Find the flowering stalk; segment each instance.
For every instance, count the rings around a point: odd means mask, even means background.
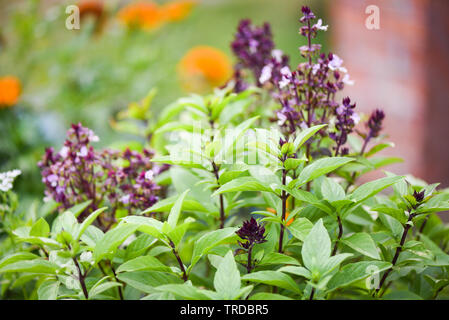
[[[266,242],[265,230],[264,226],[258,224],[256,220],[252,216],[251,219],[243,222],[243,225],[236,233],[240,238],[248,241],[244,242],[238,242],[241,247],[247,251],[248,257],[246,268],[248,273],[250,273],[254,267],[252,260],[252,250],[255,244],[258,244]]]
[[[103,204],[109,204],[112,208],[112,215],[108,216],[101,215],[97,219],[97,225],[105,231],[115,222],[114,213],[121,208],[127,209],[130,214],[138,210],[143,210],[153,205],[158,199],[157,193],[161,188],[153,182],[154,176],[167,169],[167,166],[159,167],[150,162],[153,153],[145,149],[141,153],[127,149],[123,153],[107,149],[101,152],[96,151],[89,143],[100,140],[90,129],[84,127],[80,124],[75,124],[67,131],[67,138],[61,151],[56,153],[53,148],[47,148],[44,157],[38,164],[41,169],[42,179],[46,186],[45,194],[47,198],[51,198],[60,204],[61,208],[66,209],[84,201],[91,200],[89,207],[77,217],[80,222],[90,213]]]

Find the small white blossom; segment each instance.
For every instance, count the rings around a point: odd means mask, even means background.
[[[58,176],[54,174],[52,174],[47,177],[47,181],[51,184],[52,187],[56,187],[58,184]]]
[[[16,177],[21,174],[21,171],[17,169],[14,169],[14,170],[6,172],[0,173],[0,191],[6,192],[13,188],[13,183]]]
[[[360,120],[360,116],[356,113],[354,112],[351,116],[351,117],[355,124],[359,124],[358,123]]]
[[[63,146],[65,147],[62,147],[59,153],[61,157],[65,159],[66,158],[67,158],[69,150],[70,150],[67,146]]]
[[[267,81],[271,79],[272,73],[272,67],[271,65],[267,65],[265,66],[264,66],[261,72],[261,74],[259,78],[259,82],[262,84],[263,84]]]
[[[320,68],[320,64],[314,64],[312,68],[312,74],[315,75]]]
[[[333,58],[329,63],[329,67],[332,71],[339,70],[337,71],[347,72],[347,69],[343,67],[342,68],[343,61],[340,57],[335,54],[333,54]]]
[[[279,126],[283,126],[284,124],[287,120],[287,118],[285,114],[281,112],[277,112],[278,122],[277,122]]]
[[[120,199],[120,203],[121,202],[124,204],[128,204],[130,200],[130,195],[124,195],[126,196],[122,196]]]
[[[280,71],[281,75],[283,76],[282,80],[278,83],[280,88],[284,88],[286,86],[290,83],[291,76],[292,76],[291,72],[288,66],[284,66]]]
[[[86,146],[82,146],[80,150],[81,151],[76,154],[80,157],[86,157],[88,154],[88,150]]]
[[[147,172],[146,170],[145,177],[146,180],[150,180],[151,181],[154,177],[154,172],[150,170],[148,170]]]
[[[251,39],[249,41],[249,49],[250,53],[254,54],[255,53],[257,52],[257,48],[259,44],[259,42],[257,40]]]
[[[345,74],[344,78],[343,76],[342,82],[348,85],[354,85],[355,81],[351,79],[350,78],[349,74]]]
[[[315,25],[312,27],[316,27],[319,30],[327,31],[328,29],[328,25],[325,25],[324,27],[322,19],[319,19]]]
[[[283,51],[278,49],[274,49],[273,51],[272,49],[272,56],[278,63],[282,62]]]

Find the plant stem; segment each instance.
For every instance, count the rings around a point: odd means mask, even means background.
[[[223,194],[220,194],[219,196],[220,208],[220,229],[222,229],[224,228],[225,216],[224,201]],[[215,162],[212,161],[213,172],[216,178],[217,183],[220,187],[219,180],[219,166],[216,165]]]
[[[286,213],[287,194],[286,194],[285,190],[282,190],[281,194],[282,206],[282,216],[281,220],[282,222],[280,226],[280,231],[279,244],[279,248],[278,252],[282,254],[283,249],[282,246],[283,246],[284,226],[283,222],[285,221]],[[283,168],[282,175],[282,183],[285,187],[286,184],[287,170]]]
[[[110,265],[114,278],[117,283],[121,283],[122,282],[118,280],[115,270],[112,264],[112,263],[111,261]],[[121,300],[125,300],[124,299],[122,288],[120,285],[118,288],[119,296]]]
[[[248,249],[248,259],[246,269],[247,267],[247,272],[250,273],[251,273],[253,267],[252,266],[252,251],[254,244],[251,244]]]
[[[87,276],[87,272],[84,274],[82,273],[81,268],[76,258],[77,257],[72,257],[72,261],[73,261],[77,269],[78,273],[78,279],[82,288],[84,296],[85,296],[86,300],[88,299],[88,293],[87,288],[85,282],[85,277]],[[70,251],[72,250],[70,245],[66,240],[66,244],[68,248]]]
[[[371,138],[371,137],[369,134],[365,139],[360,154],[360,156],[363,156],[368,143]],[[351,176],[351,180],[346,187],[345,192],[348,192],[349,188],[355,183],[356,173],[357,172],[353,172]]]
[[[418,242],[420,240],[420,236],[423,232],[428,221],[430,216],[428,215],[425,219],[421,225],[418,233],[417,238]]]
[[[315,293],[315,288],[312,288],[311,293],[309,299],[310,301],[314,299],[313,298]]]
[[[365,152],[365,150],[368,144],[372,137],[372,133],[370,132],[366,137],[364,140],[364,143],[361,150],[360,155],[362,156]]]
[[[433,300],[437,300],[436,299],[441,291],[446,287],[444,286],[440,288],[435,292],[435,293],[433,297]]]
[[[185,283],[188,279],[188,277],[186,272],[182,261],[176,249],[175,245],[171,239],[169,239],[169,243],[171,248],[172,248],[172,251],[175,256],[177,260],[179,265],[182,272],[182,278],[184,281]]]
[[[397,248],[394,256],[392,262],[392,267],[389,268],[384,274],[380,282],[379,286],[376,290],[377,295],[378,294],[386,280],[388,276],[393,270],[393,268],[396,264],[400,254],[402,251],[408,232],[411,227],[412,226],[408,223],[411,222],[415,215],[410,213],[408,220],[404,227],[403,233],[400,241],[400,245]]]
[[[339,215],[337,213],[337,219],[339,231],[332,253],[332,257],[333,256],[337,253],[338,245],[339,242],[343,234],[343,228],[341,219]]]
[[[82,274],[80,266],[76,258],[74,257],[72,257],[72,259],[78,271],[78,278],[83,291],[84,297],[85,295],[86,301],[88,298],[88,293],[87,288],[85,282],[85,275]]]

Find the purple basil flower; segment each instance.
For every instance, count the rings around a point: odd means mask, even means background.
[[[330,134],[330,137],[335,140],[337,144],[336,149],[335,155],[338,155],[341,147],[345,144],[347,140],[347,136],[352,132],[354,127],[359,120],[358,116],[354,111],[356,104],[351,104],[351,101],[349,97],[344,98],[342,103],[339,107],[335,109],[335,113],[337,121],[335,125],[336,131]]]
[[[366,125],[369,129],[369,134],[367,134],[371,137],[378,137],[382,128],[382,123],[385,117],[385,113],[381,110],[377,109],[372,112],[372,113]]]
[[[241,70],[246,69],[250,70],[254,77],[256,85],[260,87],[273,76],[275,78],[280,77],[280,69],[288,64],[288,57],[279,50],[275,50],[270,25],[266,23],[259,27],[252,26],[250,19],[240,21],[237,32],[235,36],[235,40],[232,42],[231,47],[238,60],[237,64],[235,67],[236,73],[234,78],[237,83],[241,84]],[[241,88],[235,88],[235,91],[241,90]]]
[[[308,6],[303,6],[301,12],[302,10],[303,15],[304,16],[300,18],[300,22],[303,23],[307,22],[308,21],[312,20],[316,18],[314,14]]]
[[[133,214],[136,210],[143,210],[151,206],[158,201],[158,193],[161,188],[153,181],[154,177],[167,169],[167,166],[156,166],[150,160],[154,152],[144,149],[142,153],[127,149],[123,152],[106,149],[99,153],[89,144],[99,140],[92,130],[84,127],[80,124],[73,124],[67,133],[67,139],[59,153],[55,153],[53,148],[47,148],[42,160],[38,164],[41,170],[42,180],[46,187],[45,194],[47,198],[51,198],[60,204],[62,209],[66,209],[84,201],[91,200],[91,205],[77,217],[81,221],[91,212],[108,203],[111,208],[110,217],[99,216],[98,224],[103,230],[107,229],[105,221],[114,221],[114,213],[119,209],[127,209],[129,214]]]
[[[425,190],[420,191],[422,192],[416,192],[418,191],[414,190],[413,196],[419,205],[424,199],[425,195]]]
[[[239,241],[240,246],[246,249],[248,249],[255,244],[263,243],[266,242],[266,238],[264,234],[265,230],[264,226],[258,224],[256,220],[253,217],[249,220],[244,222],[242,227],[236,232],[239,237],[244,240],[247,240],[247,242],[243,243]]]

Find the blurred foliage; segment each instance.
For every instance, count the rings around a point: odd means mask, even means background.
[[[119,10],[132,1],[106,1],[104,8],[106,17],[101,28],[97,28],[94,17],[81,20],[81,30],[69,30],[64,26],[68,15],[65,11],[67,5],[76,4],[76,1],[52,1],[38,0],[8,1],[0,0],[0,75],[12,75],[20,79],[23,91],[18,105],[1,111],[0,120],[0,171],[19,167],[23,173],[15,188],[24,198],[41,197],[43,189],[36,163],[44,151],[44,145],[60,146],[67,128],[71,123],[80,122],[91,128],[102,137],[101,145],[121,144],[137,138],[132,135],[119,135],[110,126],[111,120],[132,101],[138,101],[145,97],[151,88],[157,88],[157,95],[152,103],[152,115],[157,116],[164,107],[184,94],[177,71],[179,63],[183,57],[192,47],[204,45],[215,47],[231,57],[230,43],[239,20],[243,18],[250,18],[256,23],[267,21],[271,23],[275,32],[274,36],[277,46],[293,57],[299,57],[296,53],[302,41],[298,36],[297,13],[303,1],[283,0],[217,0],[197,1],[190,14],[180,21],[172,21],[152,30],[127,29],[117,18]],[[160,6],[171,1],[156,1]],[[299,61],[291,61],[293,65]],[[317,39],[322,42],[326,39]]]

